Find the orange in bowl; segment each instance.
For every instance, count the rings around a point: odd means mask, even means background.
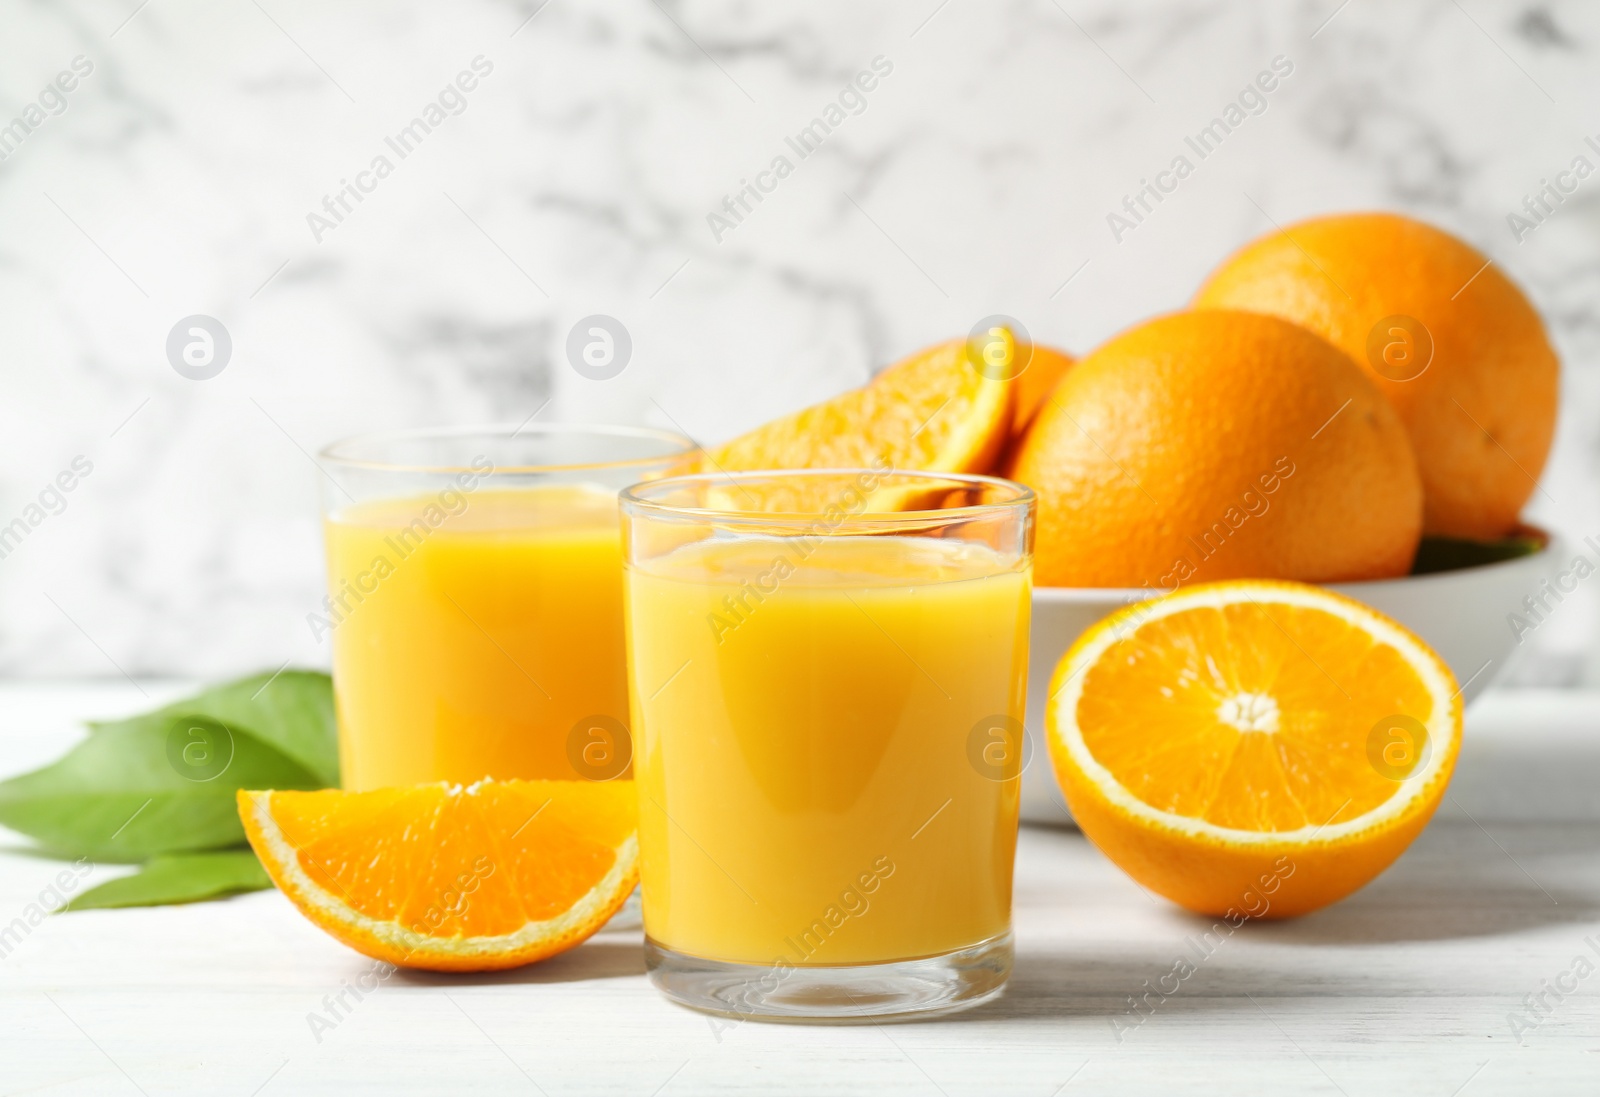
[[[1391,213],[1355,213],[1312,219],[1256,240],[1220,265],[1193,299],[1195,308],[1247,309],[1303,324],[1343,349],[1365,369],[1399,413],[1412,439],[1425,491],[1425,531],[1430,534],[1490,540],[1512,532],[1542,470],[1551,445],[1558,401],[1558,361],[1538,314],[1521,290],[1481,253],[1455,237],[1414,219]]]
[[[1342,351],[1300,326],[1258,314],[1218,310],[1180,313],[1153,319],[1116,337],[1071,366],[1037,416],[1011,461],[1009,475],[1035,489],[1039,499],[1035,578],[1041,586],[1170,589],[1192,582],[1250,576],[1328,582],[1400,576],[1409,571],[1421,534],[1422,494],[1416,466],[1402,423],[1377,388]]]

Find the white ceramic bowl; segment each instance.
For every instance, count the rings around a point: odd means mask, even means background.
[[[1507,617],[1514,612],[1526,616],[1523,598],[1536,594],[1562,552],[1558,543],[1540,530],[1525,530],[1545,543],[1539,552],[1489,564],[1388,580],[1329,585],[1331,589],[1357,599],[1401,622],[1434,648],[1464,685],[1463,699],[1468,705],[1507,667],[1520,642]],[[1024,822],[1070,824],[1072,820],[1055,780],[1042,729],[1050,680],[1061,657],[1082,632],[1114,610],[1151,594],[1139,589],[1039,587],[1033,593],[1029,684],[1026,723],[1030,750],[1023,776],[1021,811]]]

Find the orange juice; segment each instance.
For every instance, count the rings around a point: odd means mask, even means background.
[[[1008,932],[1018,803],[1017,770],[1000,780],[973,763],[996,721],[1021,720],[1024,700],[1030,592],[1027,558],[1006,560],[983,544],[927,537],[845,536],[698,539],[626,569],[626,591],[646,930],[654,944],[690,956],[741,964],[840,965],[938,956]]]
[[[329,515],[325,528],[334,628],[334,664],[343,784],[353,790],[436,781],[468,782],[483,778],[572,778],[580,776],[569,757],[569,742],[580,722],[627,721],[619,518],[615,493],[602,488],[564,484],[450,495],[449,513],[435,494],[359,503]]]

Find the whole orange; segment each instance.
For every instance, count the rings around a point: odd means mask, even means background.
[[[1311,219],[1250,243],[1215,270],[1193,301],[1196,308],[1248,309],[1302,323],[1343,349],[1364,367],[1400,413],[1410,435],[1424,485],[1424,529],[1431,534],[1487,539],[1509,534],[1536,484],[1551,445],[1558,399],[1558,361],[1540,319],[1525,295],[1480,252],[1445,232],[1410,218],[1390,213],[1361,213]]]
[[[1113,338],[1069,369],[1024,437],[1009,472],[1039,494],[1035,576],[1040,585],[1175,589],[1188,582],[1234,578],[1275,578],[1325,582],[1397,576],[1408,572],[1420,538],[1423,496],[1414,458],[1397,413],[1345,353],[1301,326],[1258,314],[1208,309],[1159,317]]]

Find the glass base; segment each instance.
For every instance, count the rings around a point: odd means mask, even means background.
[[[972,946],[936,956],[888,963],[827,966],[752,965],[709,960],[675,952],[646,937],[646,959],[651,981],[666,997],[682,1005],[734,1019],[798,1023],[865,1023],[893,1017],[932,1016],[966,1009],[999,996],[1012,970],[1014,951],[1010,931]]]

